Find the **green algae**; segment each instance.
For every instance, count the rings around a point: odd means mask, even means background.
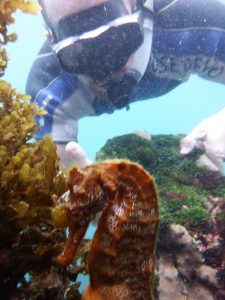
[[[220,196],[223,192],[225,188],[225,182],[224,177],[216,173],[197,166],[196,162],[202,151],[195,151],[191,154],[187,156],[181,155],[179,150],[181,135],[153,135],[150,141],[134,134],[128,134],[108,140],[106,144],[100,149],[96,156],[96,160],[101,160],[115,158],[121,158],[133,160],[141,164],[144,168],[150,172],[155,179],[159,194],[160,204],[161,226],[166,226],[170,224],[180,224],[188,228],[195,228],[201,225],[206,224],[209,219],[209,214],[207,209],[208,199],[212,196]]]

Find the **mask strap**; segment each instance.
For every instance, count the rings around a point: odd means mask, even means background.
[[[154,9],[153,0],[137,0],[136,8],[137,10],[145,8],[144,9],[147,11],[152,15],[154,15]]]
[[[135,78],[136,82],[139,82],[143,76],[146,70],[150,58],[152,42],[152,38],[153,24],[152,20],[148,18],[144,18],[143,30],[144,34],[144,40],[142,44],[139,48],[130,58],[125,66],[125,69],[129,70],[131,76]]]

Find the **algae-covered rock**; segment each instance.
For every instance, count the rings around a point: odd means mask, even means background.
[[[161,225],[176,223],[181,224],[189,228],[195,226],[206,223],[209,217],[208,210],[208,197],[212,195],[219,196],[222,194],[225,187],[225,181],[224,177],[215,172],[211,172],[196,165],[196,162],[201,153],[200,151],[196,151],[188,156],[181,155],[179,151],[180,140],[181,136],[165,135],[153,135],[150,141],[142,138],[134,134],[127,134],[129,135],[119,136],[107,141],[106,145],[97,153],[96,159],[99,160],[110,158],[126,158],[137,162],[144,166],[155,178],[161,202]]]

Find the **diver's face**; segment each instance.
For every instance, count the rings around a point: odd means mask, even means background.
[[[47,19],[51,23],[53,27],[56,27],[59,22],[63,19],[70,16],[70,15],[74,15],[78,14],[83,11],[87,10],[95,6],[97,6],[104,3],[106,3],[110,0],[91,0],[87,1],[83,0],[52,0],[43,0],[41,1],[40,1],[43,7],[45,15]]]

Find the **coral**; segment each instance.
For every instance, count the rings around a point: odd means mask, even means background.
[[[65,207],[70,231],[68,240],[62,253],[58,258],[59,263],[64,266],[73,262],[74,256],[90,222],[93,220],[98,212],[102,211],[98,226],[92,242],[88,261],[90,277],[90,284],[85,291],[82,300],[106,299],[127,300],[152,299],[151,289],[154,270],[154,248],[156,237],[159,217],[156,190],[152,177],[139,165],[128,161],[120,160],[110,160],[88,166],[82,169],[73,168],[70,173],[69,185],[70,191],[69,201]]]

